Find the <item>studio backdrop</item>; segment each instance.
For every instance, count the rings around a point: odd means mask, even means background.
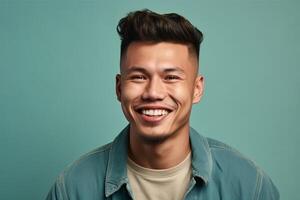
[[[117,21],[131,11],[147,8],[160,13],[176,12],[186,17],[204,33],[204,40],[201,47],[200,58],[200,72],[205,78],[205,89],[202,101],[193,107],[191,125],[203,135],[220,140],[234,147],[253,160],[268,173],[281,193],[281,200],[300,200],[299,186],[300,170],[299,148],[300,136],[300,64],[299,60],[300,52],[300,2],[291,0],[281,0],[173,1],[136,1],[112,1],[90,0],[73,1],[23,0],[0,0],[0,163],[0,198],[6,200],[27,199],[25,200],[44,199],[55,179],[62,170],[81,155],[111,141],[127,123],[115,94],[115,76],[119,71],[119,56],[120,42],[116,30]]]

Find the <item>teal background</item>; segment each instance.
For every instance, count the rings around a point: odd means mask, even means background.
[[[112,140],[127,123],[122,113],[114,92],[115,75],[118,71],[119,55],[119,39],[115,29],[118,20],[131,10],[148,8],[158,12],[176,12],[185,16],[200,29],[204,32],[205,38],[201,50],[201,71],[205,77],[205,94],[201,103],[193,107],[191,125],[205,135],[222,141],[238,149],[244,154],[254,160],[269,174],[279,189],[283,200],[300,199],[299,186],[300,172],[299,146],[300,78],[299,60],[300,52],[300,1],[284,0],[170,1],[72,1],[0,0],[0,160],[0,198],[5,199],[43,199],[59,173],[70,163],[85,153]]]

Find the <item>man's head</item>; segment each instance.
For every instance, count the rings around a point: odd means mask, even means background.
[[[164,14],[160,14],[153,12],[149,10],[143,10],[141,11],[131,12],[125,17],[120,20],[117,29],[121,39],[121,61],[126,52],[129,45],[133,42],[150,42],[154,43],[163,42],[169,42],[183,44],[187,45],[189,48],[189,52],[193,55],[199,60],[199,55],[200,45],[203,39],[203,34],[187,20],[183,17],[175,13]]]
[[[202,40],[202,33],[184,18],[176,14],[168,14],[162,15],[154,13],[148,10],[132,12],[126,17],[120,20],[118,27],[118,31],[122,40],[121,47],[121,74],[117,75],[116,80],[116,92],[124,113],[130,124],[131,136],[144,141],[162,141],[172,136],[176,136],[183,132],[188,133],[189,125],[189,120],[192,104],[199,102],[202,95],[203,87],[203,77],[198,75],[198,61],[199,47]]]

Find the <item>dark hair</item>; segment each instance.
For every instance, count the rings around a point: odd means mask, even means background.
[[[188,45],[190,50],[199,58],[200,45],[203,39],[203,34],[186,19],[183,17],[175,13],[163,14],[159,14],[151,11],[147,9],[138,11],[131,12],[126,16],[120,20],[117,27],[117,31],[120,37],[121,41],[121,59],[124,54],[131,43],[136,41],[151,42],[172,42],[177,43],[184,44]]]

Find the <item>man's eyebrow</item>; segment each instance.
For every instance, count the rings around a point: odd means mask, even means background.
[[[137,66],[134,66],[130,67],[130,68],[126,70],[125,69],[126,73],[137,72],[147,73],[147,70],[145,68]]]
[[[124,71],[128,74],[128,73],[139,72],[146,74],[148,74],[149,73],[145,67],[135,66],[133,66]],[[167,68],[163,68],[162,71],[162,72],[166,73],[175,72],[179,73],[184,74],[184,70],[179,67],[165,67]]]
[[[175,72],[184,73],[184,70],[178,67],[169,67],[164,69],[163,68],[163,72]]]

